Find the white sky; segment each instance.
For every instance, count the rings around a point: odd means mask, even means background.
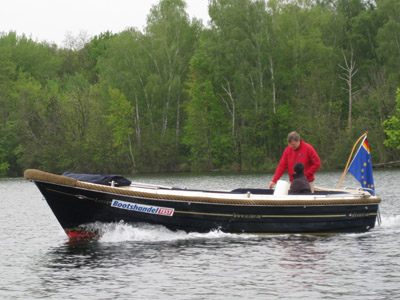
[[[58,46],[63,46],[67,34],[77,36],[81,33],[85,33],[90,37],[97,35],[108,30],[114,33],[118,33],[129,27],[133,27],[142,30],[146,24],[146,19],[152,6],[159,3],[159,0],[0,0],[0,32],[16,31],[17,35],[24,34],[37,42],[46,41],[50,43],[55,42]],[[187,5],[186,10],[190,18],[202,19],[205,26],[209,20],[208,11],[208,0],[185,0]]]

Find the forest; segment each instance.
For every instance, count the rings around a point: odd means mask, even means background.
[[[57,173],[70,172],[131,174],[138,172],[261,171],[275,169],[287,142],[287,134],[294,130],[317,150],[324,169],[344,168],[355,141],[367,130],[373,163],[380,164],[400,160],[400,0],[209,0],[208,7],[210,22],[206,24],[188,17],[184,0],[162,0],[149,11],[146,26],[141,30],[130,28],[118,33],[106,32],[94,37],[71,36],[68,44],[62,47],[43,41],[37,41],[16,32],[0,32],[0,176],[20,176],[27,167]]]

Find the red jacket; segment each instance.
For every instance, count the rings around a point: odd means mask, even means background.
[[[321,166],[320,158],[315,150],[311,145],[307,143],[300,139],[300,145],[295,151],[290,145],[285,149],[272,181],[276,183],[285,172],[287,169],[288,171],[291,182],[293,179],[292,175],[294,174],[294,165],[299,162],[303,163],[305,167],[304,173],[308,181],[310,182],[314,180],[314,175]]]

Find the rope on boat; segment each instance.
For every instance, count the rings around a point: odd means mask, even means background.
[[[349,198],[341,199],[312,199],[308,200],[290,199],[253,199],[249,198],[243,199],[223,198],[205,197],[197,196],[160,194],[153,190],[150,192],[144,192],[109,186],[95,184],[79,181],[73,178],[63,176],[32,169],[29,169],[24,172],[24,177],[29,180],[44,182],[85,189],[95,191],[147,199],[174,201],[208,203],[223,204],[240,205],[250,205],[289,206],[312,206],[335,205],[368,204],[376,204],[381,202],[381,199],[376,197],[366,197],[362,196],[350,199]]]
[[[29,180],[31,180],[45,182],[63,185],[68,186],[75,187],[78,180],[74,178],[57,175],[50,173],[44,172],[39,170],[31,169],[26,169],[24,173],[24,177]]]

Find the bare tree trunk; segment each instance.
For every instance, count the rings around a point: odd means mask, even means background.
[[[253,94],[255,101],[254,106],[255,104],[255,113],[259,112],[258,111],[257,93],[256,88],[255,90],[255,86],[253,78],[250,73],[250,80],[252,88]]]
[[[178,142],[180,129],[180,95],[178,95],[177,103],[177,107],[176,124],[176,142]]]
[[[132,162],[133,169],[134,173],[136,171],[136,167],[135,158],[133,152],[131,140],[129,133],[128,135],[129,149],[130,155]]]
[[[136,93],[135,94],[135,114],[136,114],[135,118],[135,122],[136,126],[135,127],[136,137],[139,149],[140,149],[141,145],[141,133],[139,111],[138,99]]]
[[[154,131],[154,126],[152,114],[151,106],[150,104],[148,95],[143,82],[142,78],[139,73],[138,75],[139,79],[142,86],[143,91],[145,96],[146,105],[148,109],[149,115],[149,119],[153,133]]]
[[[162,130],[161,139],[163,139],[166,133],[168,122],[168,115],[171,98],[171,85],[168,86],[168,91],[167,100],[164,106],[163,121],[163,125]]]
[[[350,60],[349,62],[342,48],[342,50],[345,66],[338,65],[338,66],[344,70],[344,75],[339,77],[347,83],[347,88],[343,88],[348,92],[348,101],[349,105],[348,116],[348,126],[350,131],[352,127],[352,111],[353,97],[361,91],[362,90],[359,90],[354,92],[352,91],[356,88],[353,85],[353,78],[357,72],[358,70],[359,69],[355,69],[354,52],[353,48],[351,46],[351,51]]]
[[[273,62],[271,54],[269,57],[270,63],[270,69],[271,77],[272,87],[273,105],[273,113],[276,114],[276,91],[274,79],[274,69]]]
[[[272,87],[273,113],[276,114],[276,90],[274,78],[274,68],[273,59],[271,54],[269,54],[269,60],[271,79]],[[266,34],[267,40],[270,47],[272,50],[272,45],[271,36],[269,33],[268,29],[267,28]]]
[[[232,137],[234,140],[235,130],[235,109],[236,111],[235,103],[232,92],[231,92],[229,80],[225,79],[227,83],[227,87],[225,87],[222,83],[221,86],[228,96],[231,102],[232,107],[231,109],[227,101],[221,96],[222,99],[227,107],[228,110],[231,115],[232,119]]]

